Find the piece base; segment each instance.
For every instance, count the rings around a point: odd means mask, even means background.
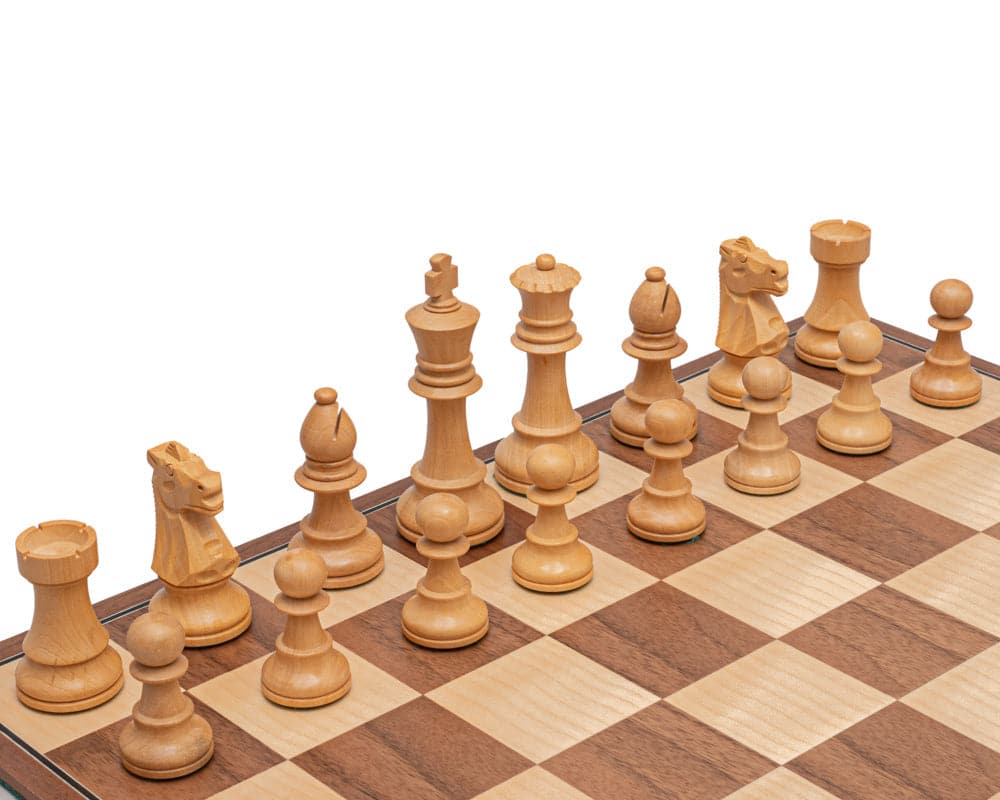
[[[195,636],[185,636],[185,647],[194,648],[206,647],[223,643],[237,637],[242,633],[250,626],[252,619],[252,610],[248,609],[247,613],[240,621],[226,629],[215,633]]]
[[[489,630],[489,619],[479,630],[462,637],[447,640],[429,639],[412,632],[403,621],[402,630],[408,640],[420,646],[432,649],[454,649],[471,645],[484,637]]]
[[[817,429],[816,436],[818,443],[828,450],[839,453],[850,455],[866,455],[880,452],[889,447],[892,441],[891,435],[881,442],[869,445],[855,446],[842,445],[831,441],[824,437]]]
[[[666,534],[645,530],[626,519],[626,524],[628,529],[631,533],[639,538],[649,541],[661,543],[673,543],[684,542],[696,537],[705,531],[708,522],[703,521],[700,525],[688,531],[675,533]]]
[[[577,579],[559,584],[537,583],[521,576],[512,570],[513,579],[520,585],[526,588],[537,592],[548,593],[558,593],[570,591],[581,587],[589,582],[593,576],[593,568],[583,576]]]
[[[786,483],[769,487],[762,487],[752,486],[736,481],[727,474],[724,476],[727,485],[736,490],[748,494],[762,496],[782,494],[795,488],[800,484],[801,476],[797,476],[792,480]]]
[[[504,525],[504,518],[502,515],[499,520],[488,528],[472,535],[465,534],[471,547],[486,543],[499,534]],[[396,525],[399,535],[411,543],[415,543],[421,538],[422,534],[406,526],[397,516]]]
[[[911,397],[915,400],[925,405],[942,408],[960,408],[974,404],[980,400],[982,394],[981,390],[965,398],[949,399],[942,400],[930,397],[922,394],[911,387],[910,390]]]
[[[158,780],[164,780],[182,777],[190,774],[200,769],[211,759],[214,753],[214,742],[212,742],[206,753],[196,761],[186,765],[169,770],[150,770],[133,764],[123,757],[122,764],[126,770],[133,774],[143,778]]]
[[[531,484],[523,482],[505,474],[495,464],[494,471],[494,477],[497,483],[505,489],[516,494],[525,495]],[[587,489],[597,482],[599,474],[599,465],[590,473],[568,484],[579,493]]]
[[[800,349],[798,342],[798,336],[795,340],[794,352],[797,358],[804,362],[818,367],[835,370],[837,365],[837,359],[826,358],[808,353]]]
[[[383,571],[385,563],[384,554],[380,553],[378,560],[366,569],[349,575],[337,576],[328,576],[323,585],[323,589],[338,589],[354,587],[365,583],[375,578]]]
[[[35,710],[56,714],[69,713],[87,710],[101,705],[116,696],[124,684],[124,674],[119,674],[117,680],[105,690],[89,697],[71,701],[61,702],[45,701],[26,694],[19,688],[17,688],[17,696],[20,702],[26,706]]]
[[[261,692],[266,699],[280,706],[291,708],[314,708],[330,704],[347,694],[351,688],[352,682],[350,677],[343,685],[328,693],[320,696],[308,698],[288,697],[275,692],[262,683]]]

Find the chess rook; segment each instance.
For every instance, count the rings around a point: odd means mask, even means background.
[[[351,688],[350,668],[345,656],[334,648],[332,637],[321,625],[318,614],[330,604],[330,597],[322,591],[328,573],[326,563],[320,555],[310,549],[288,550],[275,564],[273,575],[280,592],[274,597],[274,604],[287,618],[283,633],[278,636],[273,654],[264,662],[261,672],[261,691],[267,699],[279,705],[292,708],[313,708],[328,704],[344,696]]]
[[[743,407],[750,413],[746,429],[739,434],[737,448],[728,454],[724,462],[724,475],[727,485],[739,491],[756,495],[772,495],[786,492],[799,485],[801,465],[797,455],[788,449],[788,438],[780,428],[777,416],[788,405],[781,393],[788,380],[789,369],[774,357],[759,357],[750,361],[742,375],[742,381],[748,393],[743,399]]]
[[[289,549],[306,548],[318,554],[326,565],[327,572],[322,588],[331,589],[347,588],[367,582],[380,574],[384,567],[382,539],[367,527],[366,518],[351,504],[350,491],[365,481],[366,469],[352,457],[358,434],[351,419],[337,402],[337,392],[325,386],[314,393],[315,403],[304,420],[300,433],[300,442],[307,460],[295,473],[296,483],[314,494],[313,509],[300,523],[299,530],[289,542]]]
[[[99,622],[90,601],[87,580],[98,564],[96,533],[93,528],[80,522],[62,520],[41,523],[20,533],[15,542],[20,573],[34,586],[34,616],[23,644],[25,656],[17,665],[15,673],[17,696],[22,703],[36,710],[57,713],[75,712],[95,707],[114,697],[123,686],[123,671],[120,656],[109,645],[109,633]]]
[[[522,408],[512,419],[514,431],[498,444],[495,453],[495,477],[500,486],[523,495],[532,483],[527,471],[528,457],[537,446],[552,443],[563,445],[571,451],[575,467],[569,482],[576,491],[582,491],[597,482],[599,463],[596,445],[581,431],[581,416],[574,411],[568,394],[565,359],[566,353],[578,346],[582,339],[573,321],[569,303],[571,290],[580,282],[580,274],[571,267],[556,262],[553,256],[543,253],[534,263],[520,267],[510,276],[511,283],[521,292],[522,308],[512,343],[527,354],[527,380]]]
[[[966,314],[972,305],[973,293],[968,284],[956,279],[948,279],[938,283],[933,287],[930,298],[935,314],[929,318],[929,324],[938,331],[935,343],[925,354],[924,362],[910,375],[910,393],[914,399],[927,405],[944,408],[952,408],[970,405],[980,401],[982,389],[982,378],[971,367],[971,356],[963,349],[961,333],[973,324]]]
[[[470,541],[463,534],[468,524],[468,509],[458,496],[447,493],[435,493],[423,499],[417,507],[417,521],[424,533],[417,543],[417,551],[427,559],[427,573],[418,582],[415,593],[404,605],[402,612],[402,631],[409,640],[421,646],[437,649],[454,649],[475,643],[488,633],[489,617],[486,604],[472,592],[471,583],[461,572],[458,558],[469,551]]]
[[[810,251],[818,263],[818,278],[814,299],[804,315],[806,323],[797,333],[794,342],[795,355],[807,363],[826,368],[835,368],[841,354],[836,338],[842,327],[853,321],[870,319],[861,299],[859,279],[861,265],[869,257],[871,232],[867,225],[852,221],[828,220],[812,225]]]
[[[526,467],[532,484],[527,491],[527,498],[538,506],[537,518],[526,530],[525,540],[515,551],[512,558],[512,573],[515,581],[526,588],[541,592],[563,592],[578,588],[589,582],[593,576],[593,560],[591,552],[578,538],[578,530],[568,519],[566,505],[574,499],[577,493],[570,482],[575,467],[572,453],[563,445],[549,444],[538,447],[530,456]]]
[[[214,738],[211,728],[204,718],[195,713],[193,701],[180,690],[179,681],[187,672],[188,660],[182,653],[186,634],[180,623],[166,614],[151,612],[138,618],[127,630],[126,645],[134,659],[130,666],[131,675],[142,683],[142,694],[132,710],[132,719],[121,732],[119,742],[123,766],[130,772],[141,777],[153,779],[172,779],[190,774],[207,764],[214,752]]]
[[[429,300],[407,311],[406,319],[417,344],[417,367],[409,382],[410,390],[427,401],[427,430],[423,456],[411,469],[412,486],[406,489],[396,505],[396,523],[399,534],[415,543],[423,533],[417,522],[416,509],[422,499],[432,493],[447,492],[457,495],[465,502],[469,512],[468,529],[464,532],[473,546],[484,543],[498,534],[504,524],[504,506],[496,490],[485,482],[486,466],[472,451],[467,426],[466,399],[482,387],[482,379],[475,371],[470,350],[472,337],[480,315],[475,307],[454,297],[453,291],[458,285],[457,269],[447,254],[437,254],[430,259],[431,269],[425,275],[425,290]]]
[[[646,414],[646,426],[651,434],[643,449],[653,460],[652,472],[643,482],[641,492],[628,503],[626,519],[628,530],[640,538],[656,542],[677,542],[689,540],[703,532],[706,526],[706,512],[703,503],[692,494],[692,483],[683,475],[682,460],[692,453],[693,447],[686,435],[690,428],[692,413],[688,405],[677,399],[658,401],[650,406]]]
[[[232,581],[231,577],[239,562],[238,556],[215,517],[224,508],[220,473],[208,469],[202,459],[177,442],[168,442],[147,451],[147,458],[154,471],[152,476],[156,514],[156,535],[152,567],[164,585],[150,600],[149,610],[169,614],[180,622],[185,632],[185,647],[211,646],[235,638],[250,625],[252,612],[249,597],[244,589]]]
[[[645,425],[646,411],[652,403],[665,399],[683,399],[683,389],[674,377],[670,361],[687,351],[687,343],[676,334],[676,326],[681,314],[680,303],[675,291],[665,280],[665,271],[659,267],[650,267],[645,274],[645,279],[633,295],[629,309],[629,315],[633,325],[633,332],[622,344],[623,352],[639,360],[635,379],[624,388],[624,396],[615,402],[610,413],[610,432],[619,442],[634,447],[642,447],[649,434]],[[686,432],[689,439],[697,434],[697,412],[690,400],[685,400],[693,412],[691,429]]]
[[[832,451],[848,454],[872,454],[886,449],[892,442],[892,422],[881,410],[881,405],[872,388],[873,376],[882,370],[882,364],[877,358],[883,347],[883,337],[877,326],[865,320],[858,320],[843,327],[838,336],[838,345],[843,354],[837,363],[837,368],[844,376],[842,387],[832,400],[831,408],[824,412],[817,421],[816,438],[821,445]]]
[[[719,268],[720,310],[716,342],[723,355],[709,370],[707,389],[710,398],[724,405],[740,408],[745,391],[741,381],[742,371],[753,357],[776,355],[782,351],[789,340],[789,330],[771,297],[786,294],[788,287],[788,264],[775,259],[746,236],[724,241],[720,246],[721,259]],[[789,372],[789,382],[781,391],[786,400],[791,395],[791,377]]]

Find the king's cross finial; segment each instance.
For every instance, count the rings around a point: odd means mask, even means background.
[[[458,286],[458,268],[452,264],[451,255],[440,253],[430,257],[431,270],[425,273],[425,292],[430,297],[429,305],[437,308],[448,307],[458,303],[451,292]]]

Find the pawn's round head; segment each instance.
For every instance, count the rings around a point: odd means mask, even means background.
[[[128,629],[126,639],[126,647],[139,664],[150,667],[161,667],[172,663],[181,655],[185,644],[185,632],[180,622],[172,616],[159,612],[150,612],[138,618]]]
[[[531,452],[526,465],[529,478],[533,484],[544,490],[554,490],[564,488],[569,482],[575,469],[575,461],[571,451],[561,444],[546,444],[536,448]]]
[[[874,324],[866,320],[858,320],[844,326],[838,334],[838,346],[845,358],[854,362],[867,362],[877,358],[883,347],[883,338],[880,329]]]
[[[464,534],[469,522],[469,513],[466,503],[456,495],[449,493],[434,493],[421,500],[416,509],[416,522],[427,538],[434,542],[443,543],[454,541]]]
[[[681,399],[667,399],[655,402],[648,407],[645,416],[646,427],[653,439],[664,444],[674,444],[685,440],[694,424],[694,411]]]
[[[930,302],[936,314],[941,317],[948,319],[958,319],[965,315],[971,307],[973,300],[973,293],[970,287],[963,281],[956,279],[946,279],[937,283],[931,291]]]
[[[302,599],[313,597],[321,591],[326,580],[328,572],[324,559],[313,550],[299,548],[286,551],[276,563],[273,572],[275,581],[281,592],[291,598]]]
[[[754,398],[760,400],[768,400],[776,398],[784,389],[788,383],[789,369],[776,358],[768,356],[753,358],[746,366],[742,373],[742,382],[748,393]]]

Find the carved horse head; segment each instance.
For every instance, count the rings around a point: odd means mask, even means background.
[[[207,468],[202,459],[177,442],[170,441],[147,451],[147,460],[153,468],[153,485],[156,498],[168,510],[175,513],[191,512],[213,516],[223,509],[222,485],[220,474]]]
[[[771,258],[767,251],[756,246],[749,237],[725,240],[720,246],[721,261],[719,266],[721,286],[734,295],[744,296],[757,291],[779,296],[786,293],[788,286],[788,267],[787,262]]]

